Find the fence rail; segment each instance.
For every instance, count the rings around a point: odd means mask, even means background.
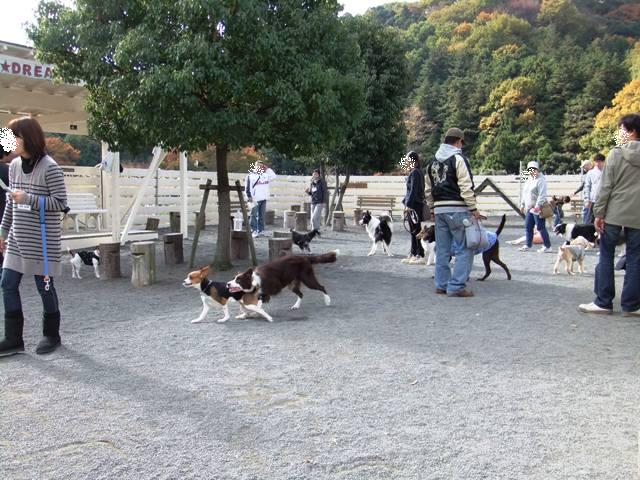
[[[148,217],[158,217],[162,226],[169,225],[169,213],[181,211],[180,175],[176,170],[158,170],[153,183],[147,189],[134,223],[136,225],[144,225]],[[405,192],[405,178],[400,176],[352,176],[349,183],[356,188],[348,188],[343,199],[343,207],[347,212],[356,207],[357,196],[390,195],[397,197],[394,215],[401,213],[403,207],[401,202]],[[102,209],[111,206],[110,175],[92,167],[63,167],[66,185],[69,192],[95,194]],[[268,208],[274,210],[280,215],[292,205],[308,201],[308,196],[303,192],[310,182],[310,176],[293,176],[281,175],[276,178],[271,186],[271,197],[268,201]],[[129,209],[146,173],[146,169],[126,169],[121,175],[120,197],[123,219],[128,215]],[[195,224],[195,213],[199,210],[203,193],[199,186],[206,183],[206,179],[211,179],[213,184],[217,184],[217,176],[215,172],[189,172],[188,189],[189,225]],[[514,174],[510,176],[474,176],[475,185],[480,185],[485,178],[490,178],[514,203],[518,204],[522,185]],[[579,185],[580,179],[579,175],[547,176],[548,195],[571,195]],[[484,194],[478,197],[479,208],[483,213],[494,215],[513,212],[498,195]],[[210,195],[206,213],[207,223],[217,223],[217,195]],[[228,178],[231,185],[238,179],[243,185],[246,174],[230,173]],[[329,188],[335,188],[335,177],[327,179]]]

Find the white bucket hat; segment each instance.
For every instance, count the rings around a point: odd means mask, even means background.
[[[529,161],[527,165],[527,169],[534,168],[537,170],[539,170],[539,165],[537,161]]]

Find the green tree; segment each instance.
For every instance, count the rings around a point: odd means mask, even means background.
[[[55,65],[57,77],[68,82],[84,81],[89,94],[87,100],[90,131],[114,149],[135,148],[140,145],[155,144],[180,151],[202,151],[215,143],[218,180],[219,226],[215,263],[218,269],[230,269],[229,247],[230,233],[227,151],[250,145],[269,145],[284,153],[300,154],[329,147],[338,143],[361,116],[364,105],[358,45],[353,36],[338,17],[339,6],[336,0],[310,1],[283,0],[276,2],[259,0],[125,1],[83,0],[74,10],[49,1],[40,4],[36,24],[28,30],[41,60]]]
[[[341,201],[348,184],[350,175],[355,171],[366,173],[388,171],[401,159],[406,143],[406,129],[402,119],[411,82],[408,73],[408,63],[405,57],[405,46],[397,30],[389,27],[382,28],[364,17],[346,17],[348,29],[356,33],[361,52],[361,57],[365,67],[365,114],[347,132],[345,140],[328,154],[340,172],[344,173],[346,178],[340,190],[335,208],[341,208]]]

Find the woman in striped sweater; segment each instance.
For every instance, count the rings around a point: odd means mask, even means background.
[[[44,133],[36,120],[28,117],[11,120],[8,126],[16,137],[17,147],[15,151],[19,156],[12,161],[9,168],[10,192],[7,196],[7,204],[0,228],[0,247],[5,253],[1,283],[5,314],[5,339],[0,342],[0,356],[24,351],[23,326],[24,321],[19,286],[23,275],[33,275],[43,303],[43,338],[35,349],[38,354],[50,353],[60,345],[59,325],[60,319],[58,299],[52,278],[61,274],[61,238],[60,213],[67,203],[63,172],[54,160],[46,154]],[[45,212],[47,269],[44,262],[45,254],[42,242],[39,212],[40,201],[44,201]]]

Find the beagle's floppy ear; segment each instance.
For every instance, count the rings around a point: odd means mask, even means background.
[[[210,266],[207,265],[201,269],[200,268],[200,273],[204,276],[208,275],[208,274],[210,271]]]

